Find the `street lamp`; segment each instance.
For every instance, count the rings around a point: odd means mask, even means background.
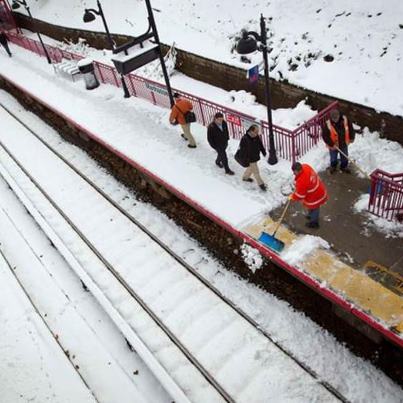
[[[268,163],[272,165],[276,164],[278,161],[275,148],[272,119],[272,111],[270,91],[267,44],[266,24],[262,13],[261,15],[260,24],[261,31],[260,36],[257,32],[243,30],[241,33],[242,36],[237,45],[236,49],[237,53],[244,55],[252,53],[257,50],[261,51],[263,53],[264,65],[265,87],[265,94],[267,107],[267,111],[269,130],[269,154]],[[257,41],[261,42],[258,45]]]
[[[28,14],[32,21],[34,21],[34,20],[30,11],[30,8],[27,3],[26,0],[13,0],[12,7],[13,11],[19,9],[21,5],[24,6]],[[37,35],[41,44],[46,57],[49,64],[51,64],[52,63],[49,55],[39,32],[37,30]]]
[[[86,9],[82,20],[86,23],[93,22],[96,18],[96,16],[100,16],[102,19],[110,48],[114,51],[115,49],[115,44],[112,38],[105,18],[101,4],[99,0],[97,2],[98,10],[92,9]],[[130,94],[124,79],[124,75],[121,75],[121,80],[125,98],[129,98]]]

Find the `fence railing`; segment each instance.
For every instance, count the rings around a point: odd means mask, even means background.
[[[278,157],[294,162],[300,158],[320,141],[321,129],[331,110],[338,106],[337,100],[294,130],[286,129],[273,124],[274,139]],[[267,150],[269,146],[269,131],[267,122],[224,106],[179,90],[174,90],[192,102],[197,119],[200,124],[207,126],[213,119],[215,112],[222,112],[227,120],[230,136],[236,139],[240,139],[252,122],[261,126],[262,142]],[[94,65],[96,74],[100,82],[118,87],[122,86],[122,79],[124,79],[131,96],[142,98],[162,107],[169,108],[170,104],[166,88],[163,84],[145,78],[132,73],[127,75],[122,78],[113,66],[96,61]],[[43,49],[39,42],[24,36],[10,33],[10,39],[13,43],[41,56],[45,56]],[[52,62],[59,63],[64,59],[73,60],[81,60],[82,56],[49,45],[45,45]]]
[[[16,32],[20,32],[19,28],[17,26],[9,5],[7,1],[5,0],[0,0],[0,28],[8,31],[11,30],[15,30]]]
[[[371,187],[368,211],[373,214],[391,221],[396,219],[397,220],[402,221],[403,215],[403,173],[395,174],[390,174],[377,168],[371,175]]]

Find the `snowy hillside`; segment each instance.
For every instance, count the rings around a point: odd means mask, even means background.
[[[232,53],[234,38],[242,28],[259,30],[259,18],[261,11],[268,19],[271,54],[272,77],[287,79],[291,82],[317,91],[373,107],[379,110],[403,116],[403,101],[399,84],[403,81],[403,2],[399,0],[389,0],[385,2],[374,0],[340,0],[336,1],[320,0],[249,0],[152,0],[161,40],[168,44],[175,42],[177,47],[220,61],[244,67],[250,66],[240,62],[238,55]],[[29,0],[35,17],[60,25],[103,31],[101,19],[89,24],[82,23],[83,9],[96,6],[96,0],[71,0],[67,2],[54,0]],[[112,32],[136,35],[144,32],[147,27],[145,3],[141,0],[101,0]],[[260,62],[261,55],[257,54],[251,58]]]

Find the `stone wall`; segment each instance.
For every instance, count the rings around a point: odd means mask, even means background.
[[[227,90],[245,90],[255,94],[259,102],[265,103],[264,90],[264,81],[261,76],[257,87],[251,87],[245,77],[245,70],[208,59],[182,50],[177,49],[177,69],[192,78]],[[386,113],[379,113],[374,109],[344,100],[338,99],[342,109],[351,119],[362,127],[366,126],[373,130],[379,131],[384,137],[398,142],[403,145],[403,118]],[[285,81],[281,82],[274,80],[270,80],[271,85],[272,103],[274,108],[282,108],[293,107],[304,98],[314,109],[322,109],[336,99],[335,98],[296,86]],[[61,41],[70,40],[74,42],[83,37],[91,46],[99,49],[108,48],[108,45],[105,34],[91,31],[74,29],[57,26],[35,19],[35,26],[41,33]],[[18,25],[31,30],[35,30],[32,25],[32,21],[18,13],[14,13]],[[113,34],[114,39],[118,45],[126,42],[133,37]],[[169,46],[163,45],[165,52]]]

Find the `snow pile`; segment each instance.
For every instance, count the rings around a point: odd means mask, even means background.
[[[90,48],[85,39],[81,38],[79,38],[77,43],[74,43],[71,41],[64,42],[54,41],[55,45],[56,46],[60,49],[76,54],[86,57],[92,52],[92,48]],[[48,43],[48,40],[45,41]]]
[[[281,255],[281,258],[291,265],[296,265],[305,259],[309,255],[318,248],[322,248],[329,249],[330,245],[323,239],[319,237],[310,235],[304,235],[295,240],[289,247],[287,247]]]
[[[403,238],[403,224],[396,221],[389,221],[383,218],[370,214],[367,210],[368,205],[369,201],[369,194],[365,194],[360,197],[356,202],[354,206],[354,210],[359,213],[365,213],[367,220],[366,224],[370,227],[375,227],[380,231],[385,234],[386,238]]]
[[[261,255],[259,251],[249,245],[245,243],[241,245],[241,253],[244,261],[252,272],[255,273],[256,270],[260,269],[263,263],[263,260]]]
[[[363,170],[369,174],[378,168],[379,168],[389,173],[403,173],[403,148],[399,143],[380,138],[379,132],[370,132],[368,128],[364,128],[362,135],[357,134],[355,142],[350,147],[350,154]]]

